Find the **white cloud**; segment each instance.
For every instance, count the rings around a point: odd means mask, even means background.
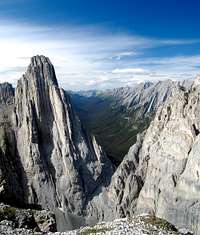
[[[117,68],[118,69],[115,69],[111,72],[114,73],[130,73],[128,74],[132,73],[139,74],[143,74],[147,72],[148,71],[142,68],[125,68],[121,69]]]
[[[198,40],[159,40],[121,33],[111,34],[103,29],[92,26],[82,27],[74,26],[50,27],[26,24],[27,23],[17,23],[0,20],[0,82],[8,81],[15,84],[24,72],[30,61],[30,57],[37,54],[42,54],[49,57],[55,66],[57,75],[60,85],[67,89],[108,88],[125,85],[145,80],[156,79],[162,79],[170,77],[188,77],[185,74],[193,75],[198,70],[197,66],[200,60],[200,56],[188,57],[158,58],[147,58],[143,57],[147,48],[155,48],[164,45],[169,45],[190,44],[197,43]]]
[[[113,59],[120,60],[126,57],[129,57],[139,55],[139,53],[138,52],[128,51],[123,51],[125,52],[121,52],[117,53],[110,58]]]

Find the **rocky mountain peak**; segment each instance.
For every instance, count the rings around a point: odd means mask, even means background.
[[[145,81],[147,82],[144,82],[144,89],[146,89],[153,85],[153,83],[149,81]]]
[[[5,83],[0,84],[0,105],[4,104],[8,104],[13,102],[14,93],[14,89],[10,83],[5,82]]]
[[[54,68],[49,59],[43,56],[34,56],[24,76],[18,81],[15,94],[15,100],[12,111],[12,120],[6,131],[6,141],[3,140],[4,145],[0,146],[0,152],[5,149],[2,162],[0,160],[0,186],[6,175],[5,185],[0,193],[7,195],[13,200],[26,205],[37,205],[45,209],[57,210],[59,208],[63,208],[58,214],[66,213],[73,214],[74,217],[82,215],[85,207],[100,186],[107,185],[112,174],[112,165],[104,152],[93,137],[82,128],[82,124],[73,109],[68,93],[59,88],[55,73]],[[8,159],[11,161],[6,164],[6,170],[4,159]],[[8,171],[9,165],[13,166],[12,170]],[[11,145],[13,149],[8,149]],[[20,163],[17,166],[16,162]]]
[[[200,74],[199,75],[198,74],[193,82],[192,87],[193,88],[194,88],[200,85]]]
[[[42,55],[38,55],[31,58],[31,62],[29,66],[25,75],[25,76],[30,78],[31,77],[41,83],[42,83],[43,78],[45,78],[46,82],[49,82],[57,86],[58,86],[58,83],[56,78],[55,71],[54,67],[48,57],[46,57]]]
[[[48,57],[46,57],[42,55],[35,55],[37,56],[33,56],[31,59],[31,65],[32,63],[35,67],[36,66],[40,64],[45,63],[51,64],[51,63]]]

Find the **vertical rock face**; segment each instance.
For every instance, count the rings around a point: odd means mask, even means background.
[[[16,154],[16,150],[15,137],[14,132],[11,127],[11,118],[14,106],[14,89],[11,84],[7,83],[2,83],[4,84],[0,84],[0,201],[12,203],[16,203],[16,199],[19,198],[23,199],[23,191],[21,185],[21,175],[18,169],[20,169],[20,162]]]
[[[156,216],[164,218],[176,225],[183,227],[187,227],[198,235],[200,232],[200,219],[199,215],[200,203],[199,197],[200,195],[200,182],[199,178],[200,170],[199,166],[200,146],[199,132],[200,128],[200,93],[199,78],[196,79],[191,89],[187,91],[182,89],[177,90],[176,94],[162,107],[158,110],[155,118],[147,131],[143,144],[143,159],[147,156],[149,158],[144,185],[140,193],[137,204],[138,212],[147,212],[155,214]]]
[[[117,169],[112,178],[108,194],[110,198],[115,204],[115,211],[116,217],[126,217],[133,216],[135,212],[136,205],[138,196],[143,184],[143,178],[139,170],[140,157],[142,144],[143,143],[144,133],[138,135],[136,143],[130,148],[128,153],[120,165]]]
[[[148,159],[143,157],[143,144],[145,133],[138,134],[136,143],[131,147],[128,153],[124,158],[122,162],[116,170],[111,179],[111,184],[107,187],[103,188],[101,193],[95,196],[89,204],[88,209],[88,217],[90,222],[91,217],[97,221],[111,221],[118,218],[131,217],[136,213],[137,200],[144,183],[146,168],[147,170],[147,163]]]
[[[15,153],[11,156],[19,158],[20,166],[18,169],[21,175],[22,183],[21,181],[23,195],[19,197],[24,203],[38,205],[46,209],[53,209],[60,207],[65,211],[77,215],[81,215],[88,201],[99,186],[108,183],[109,177],[112,173],[112,166],[101,148],[96,142],[94,137],[91,137],[82,129],[80,121],[72,109],[68,94],[63,90],[59,89],[54,69],[48,58],[41,56],[37,56],[32,58],[31,62],[25,75],[19,80],[16,88],[15,101],[12,117],[12,126],[11,130],[15,133],[15,140],[16,146]]]
[[[2,105],[9,104],[13,102],[14,94],[14,89],[11,84],[7,83],[4,83],[0,84],[0,105]]]

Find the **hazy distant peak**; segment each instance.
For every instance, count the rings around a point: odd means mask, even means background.
[[[194,88],[200,85],[200,74],[199,75],[198,74],[193,82],[192,87],[193,88]]]

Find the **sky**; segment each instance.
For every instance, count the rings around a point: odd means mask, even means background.
[[[67,90],[78,90],[103,89],[127,86],[146,81],[155,81],[167,79],[178,80],[191,79],[200,73],[200,0],[55,0],[0,0],[0,82],[9,82],[16,86],[18,80],[26,70],[32,56],[37,55],[44,55],[50,58],[54,65],[60,86]]]

